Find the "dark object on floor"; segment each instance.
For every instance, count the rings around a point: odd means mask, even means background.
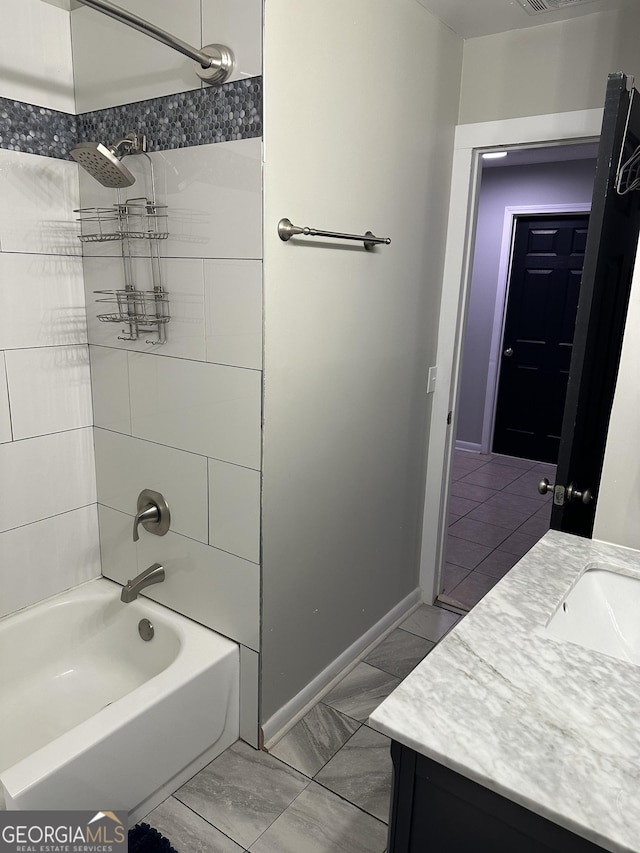
[[[162,836],[156,829],[145,823],[140,823],[129,830],[128,837],[129,853],[177,853],[168,839]]]

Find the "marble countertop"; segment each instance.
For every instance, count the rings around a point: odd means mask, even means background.
[[[369,726],[610,851],[640,851],[640,667],[547,635],[544,628],[559,603],[588,564],[618,566],[640,576],[640,552],[551,531],[459,623],[371,715]]]

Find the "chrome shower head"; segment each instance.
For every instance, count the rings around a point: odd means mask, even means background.
[[[113,188],[122,188],[131,186],[135,181],[135,177],[131,173],[121,162],[121,158],[127,154],[142,153],[146,150],[146,140],[144,136],[131,133],[108,148],[101,143],[89,142],[80,143],[70,151],[71,156],[101,184],[106,187]]]
[[[135,178],[112,151],[101,143],[85,142],[79,144],[70,151],[71,156],[101,184],[106,187],[113,188],[122,188],[130,186],[135,182]]]

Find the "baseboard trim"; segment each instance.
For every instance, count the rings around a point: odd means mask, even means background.
[[[423,602],[419,587],[400,602],[329,665],[304,688],[270,717],[263,725],[264,750],[268,751],[327,693],[350,671],[386,636],[390,633],[414,610]]]
[[[468,451],[469,452],[482,453],[482,443],[465,442],[467,441],[456,440],[455,444],[455,448],[458,450]]]

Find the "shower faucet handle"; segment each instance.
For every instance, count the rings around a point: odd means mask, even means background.
[[[138,528],[141,523],[145,525],[148,523],[157,523],[159,519],[159,510],[157,505],[153,504],[136,513],[134,520],[133,531],[133,541],[135,542],[139,540]]]
[[[170,525],[170,512],[168,504],[162,494],[153,490],[145,489],[139,495],[137,501],[137,511],[134,518],[133,529],[133,542],[139,541],[139,534],[138,530],[140,523],[148,532],[161,536],[168,532]]]

